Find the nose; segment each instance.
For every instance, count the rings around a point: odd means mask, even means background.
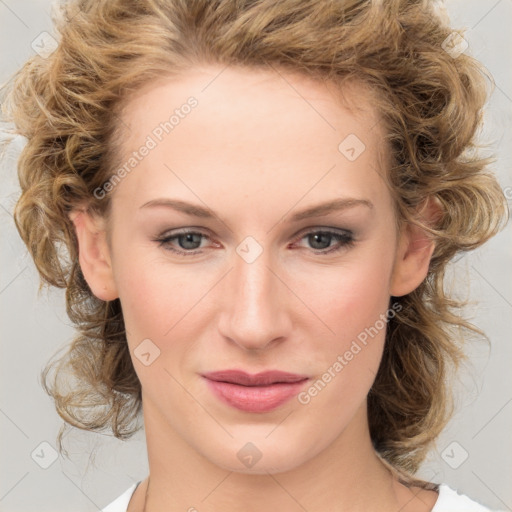
[[[222,295],[221,304],[222,309],[219,319],[219,330],[222,335],[245,350],[262,350],[273,344],[286,339],[290,334],[292,324],[290,316],[290,308],[292,304],[291,292],[283,282],[284,280],[275,269],[265,250],[255,261],[249,263],[235,253],[233,267],[226,278],[221,291]]]

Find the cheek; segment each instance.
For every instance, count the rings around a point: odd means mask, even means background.
[[[174,357],[180,357],[180,353],[192,348],[190,341],[198,338],[198,331],[204,328],[209,314],[205,309],[210,302],[207,296],[218,278],[207,266],[199,268],[169,261],[164,252],[160,254],[146,245],[133,244],[126,254],[120,254],[114,264],[116,282],[123,313],[128,340],[132,354],[138,345],[145,339],[149,339],[157,345],[163,355],[172,344],[172,353]],[[135,365],[140,371],[140,364],[135,360]],[[180,340],[187,340],[187,343],[180,343]]]
[[[146,262],[137,266],[137,258],[129,258],[118,266],[119,294],[126,330],[128,343],[135,371],[146,393],[153,397],[162,396],[162,389],[174,389],[176,400],[186,400],[186,396],[182,396],[179,387],[173,388],[175,381],[170,375],[181,381],[181,372],[194,371],[189,366],[187,352],[192,349],[194,344],[189,341],[197,338],[197,331],[201,329],[200,307],[193,307],[204,293],[206,284],[202,286],[187,273],[182,270],[171,270],[160,262]]]
[[[328,280],[324,279],[325,286],[309,287],[311,300],[319,312],[319,316],[329,328],[330,332],[324,342],[310,347],[324,372],[317,376],[320,380],[312,391],[311,397],[319,395],[324,385],[330,389],[315,401],[317,406],[331,406],[339,410],[341,418],[363,400],[371,386],[379,367],[384,345],[387,324],[386,313],[389,307],[389,280],[392,264],[392,250],[380,249],[358,254],[355,259],[337,272],[331,272]],[[310,338],[318,340],[318,335]],[[304,404],[309,399],[304,396]],[[308,282],[319,282],[313,279]]]
[[[164,319],[161,315],[160,307],[165,295],[165,287],[162,287],[162,282],[158,283],[156,272],[154,268],[144,265],[137,265],[137,258],[130,258],[118,263],[116,277],[119,295],[126,327],[132,338],[149,338],[153,337],[164,328]]]
[[[204,294],[204,287],[185,272],[175,270],[171,271],[164,265],[148,263],[135,267],[131,265],[136,261],[130,260],[121,270],[118,274],[120,284],[118,288],[124,316],[127,329],[140,336],[149,337],[153,336],[157,339],[161,339],[172,330],[174,325],[191,310],[198,297]]]
[[[307,300],[306,302],[329,329],[331,339],[336,340],[335,345],[340,349],[367,328],[373,326],[387,310],[389,301],[389,282],[392,264],[392,256],[391,251],[381,248],[379,250],[360,251],[337,268],[325,268],[308,273],[307,279],[298,284],[297,288],[302,290]]]

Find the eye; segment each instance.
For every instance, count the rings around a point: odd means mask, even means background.
[[[310,231],[302,235],[299,240],[307,239],[308,244],[317,251],[317,254],[328,254],[340,251],[345,248],[353,246],[355,241],[352,232],[347,230],[339,231],[334,231],[330,229],[318,230]],[[337,242],[336,246],[329,248],[333,240]]]
[[[201,232],[183,230],[183,231],[170,235],[157,238],[154,242],[158,242],[160,247],[162,247],[166,250],[185,256],[186,255],[193,255],[202,251],[196,251],[200,246],[203,237],[204,238],[209,239],[208,235]],[[180,248],[173,247],[172,242],[177,241]]]
[[[347,230],[339,231],[335,231],[331,229],[316,229],[301,235],[298,241],[306,239],[316,254],[328,254],[340,251],[345,248],[352,246],[354,242],[353,232]],[[166,250],[173,252],[181,256],[191,256],[201,253],[201,243],[203,239],[211,240],[208,235],[199,231],[184,230],[159,237],[153,240]],[[333,240],[337,242],[336,246],[329,248]]]

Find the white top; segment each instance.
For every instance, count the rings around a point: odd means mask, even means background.
[[[438,489],[439,495],[437,500],[431,512],[493,512],[492,510],[472,500],[465,495],[458,494],[457,492],[445,484],[441,484]],[[133,494],[136,488],[140,482],[135,483],[100,512],[127,512],[128,505]]]

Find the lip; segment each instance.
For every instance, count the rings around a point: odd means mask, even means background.
[[[246,386],[264,386],[276,383],[294,383],[305,380],[309,376],[274,370],[266,371],[251,375],[248,373],[241,370],[223,370],[221,371],[212,372],[201,374],[206,378],[213,381],[226,382]]]
[[[299,393],[309,379],[307,376],[278,371],[267,371],[252,375],[239,370],[224,370],[202,374],[212,392],[221,400],[231,406],[243,411],[258,413],[268,412],[275,409],[286,402]]]

